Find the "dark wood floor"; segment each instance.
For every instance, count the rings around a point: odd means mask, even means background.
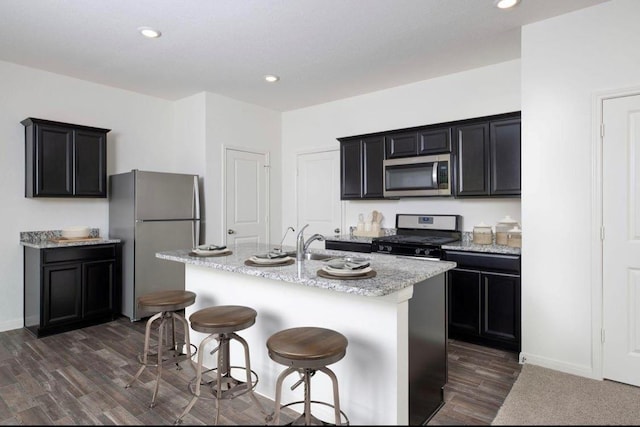
[[[7,425],[171,425],[187,404],[190,396],[187,391],[188,382],[192,375],[188,368],[182,370],[168,369],[164,370],[156,407],[151,410],[148,406],[153,389],[155,376],[153,370],[146,370],[131,388],[124,387],[138,369],[137,357],[144,339],[144,322],[131,322],[125,317],[109,323],[38,339],[23,329],[0,332],[0,424]],[[445,391],[445,406],[430,420],[429,425],[489,425],[494,417],[520,371],[516,354],[450,340],[449,349],[449,381]],[[265,424],[264,416],[246,395],[232,400],[224,401],[219,424],[236,425]],[[183,421],[185,425],[213,425],[214,404],[211,400],[197,403]],[[272,408],[273,401],[258,397],[266,408]],[[286,422],[292,419],[285,417],[281,421]]]

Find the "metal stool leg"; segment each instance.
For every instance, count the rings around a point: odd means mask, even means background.
[[[282,385],[285,378],[292,373],[297,371],[295,368],[289,367],[280,374],[277,379],[276,384],[276,392],[274,406],[275,410],[274,408],[273,424],[278,425],[280,421],[280,409],[282,390]]]
[[[135,375],[129,383],[124,388],[129,388],[138,378],[147,366],[148,361],[148,357],[150,342],[151,327],[153,322],[157,319],[162,316],[162,313],[157,313],[148,319],[145,328],[145,339],[143,353],[142,357],[141,366]]]
[[[167,312],[161,313],[161,318],[159,327],[158,340],[157,363],[156,371],[157,369],[156,380],[154,390],[150,407],[151,408],[155,407],[157,395],[159,390],[160,379],[161,379],[163,361],[162,357],[163,357],[162,353],[164,341],[164,329],[167,317]]]
[[[336,375],[328,368],[325,367],[317,369],[329,376],[331,379],[333,387],[334,410],[335,418],[335,425],[341,425],[341,415],[339,399],[338,382]]]
[[[245,339],[241,337],[235,333],[231,333],[232,338],[236,340],[243,346],[245,359],[246,385],[248,392],[249,396],[263,414],[267,416],[267,412],[264,407],[259,401],[255,395],[252,389],[252,381],[249,348],[248,344]]]
[[[202,371],[203,357],[204,352],[202,351],[205,347],[207,343],[216,337],[214,335],[210,335],[202,340],[200,347],[198,351],[198,360],[196,368],[195,389],[194,394],[188,405],[185,408],[180,416],[176,420],[174,424],[179,424],[182,422],[182,418],[189,412],[199,398],[201,390]]]

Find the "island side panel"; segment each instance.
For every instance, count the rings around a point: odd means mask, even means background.
[[[447,381],[447,335],[446,292],[445,275],[441,274],[414,285],[414,293],[409,303],[409,425],[424,425],[444,404],[444,387]]]
[[[408,301],[412,294],[413,286],[383,297],[367,297],[198,266],[186,264],[186,289],[197,293],[196,303],[185,310],[187,316],[200,309],[216,305],[244,305],[254,308],[258,313],[255,325],[238,333],[249,342],[251,353],[251,368],[260,376],[256,392],[274,400],[276,377],[286,368],[270,359],[267,352],[266,341],[274,333],[286,328],[302,326],[314,326],[334,329],[347,337],[349,343],[345,358],[329,366],[338,377],[341,409],[347,414],[351,425],[408,425]],[[333,399],[330,379],[319,372],[312,380],[312,399],[332,403]],[[283,385],[282,403],[302,399],[302,388],[290,391],[290,387],[298,378],[292,374]],[[241,366],[244,362],[240,346],[232,342],[231,353],[231,365]],[[332,409],[318,405],[313,412],[327,420],[332,420]],[[204,354],[206,367],[216,366],[208,349]],[[192,331],[192,342],[198,345],[206,335]]]

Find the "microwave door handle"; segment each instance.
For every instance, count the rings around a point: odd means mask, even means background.
[[[432,176],[432,181],[436,189],[439,185],[438,180],[438,161],[434,161],[433,163]]]

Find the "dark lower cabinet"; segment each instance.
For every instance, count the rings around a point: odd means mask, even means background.
[[[24,247],[24,326],[39,337],[67,331],[115,319],[120,311],[116,303],[120,285],[119,281],[121,265],[120,244],[105,244],[41,249],[29,247]]]
[[[445,259],[457,262],[457,267],[447,273],[448,287],[448,330],[449,338],[458,339],[507,350],[520,351],[521,341],[521,299],[520,256],[451,251],[446,251]]]

